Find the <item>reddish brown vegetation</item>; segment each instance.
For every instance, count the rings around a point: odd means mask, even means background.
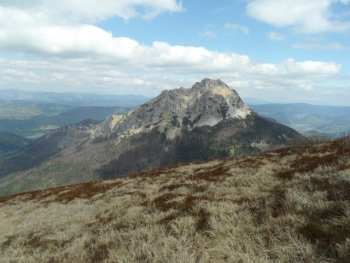
[[[160,224],[166,224],[171,222],[179,217],[181,215],[177,212],[172,214],[171,214],[165,217],[160,220],[159,221]]]
[[[202,180],[211,182],[215,182],[218,181],[228,175],[229,167],[225,167],[222,165],[218,165],[210,169],[205,169],[203,172],[203,169],[195,170],[193,175],[191,176],[190,177],[191,180]]]
[[[341,181],[333,182],[327,190],[327,196],[328,200],[335,201],[335,200],[346,201],[350,201],[350,182],[343,180],[345,181]]]
[[[177,210],[173,213],[159,220],[159,223],[164,224],[170,223],[172,221],[180,217],[182,217],[188,215],[197,218],[197,230],[200,231],[207,229],[208,229],[209,223],[208,224],[209,213],[201,209],[199,211],[196,211],[195,206],[198,201],[203,201],[201,200],[210,201],[216,201],[206,196],[198,196],[188,195],[181,202],[177,202],[175,206],[171,207],[176,209]]]
[[[210,225],[209,221],[210,215],[208,212],[201,208],[198,214],[198,218],[196,226],[196,230],[199,231],[204,231],[210,229]]]
[[[248,203],[252,202],[252,199],[251,199],[247,197],[243,196],[244,197],[241,197],[237,199],[233,200],[233,203],[240,205],[244,203]]]
[[[56,240],[43,238],[40,233],[35,233],[33,232],[28,235],[26,240],[23,245],[29,247],[36,249],[42,250],[46,250],[50,247],[55,247],[62,248],[68,245],[69,245],[72,240]]]
[[[254,157],[248,157],[244,159],[237,162],[237,166],[240,168],[245,169],[247,168],[256,169],[260,167],[264,164],[265,157],[260,157],[262,158],[257,157],[253,158]]]
[[[339,162],[340,157],[335,154],[326,154],[328,155],[320,156],[303,156],[297,159],[293,162],[291,166],[296,172],[303,173],[312,172],[321,166],[326,166],[337,165]]]
[[[333,204],[332,204],[325,208],[316,210],[311,213],[311,218],[325,219],[329,219],[346,216],[346,213],[345,206],[338,202]]]
[[[179,188],[184,187],[188,187],[192,185],[189,184],[170,184],[172,185],[168,185],[161,187],[159,191],[161,192],[164,191],[173,191]]]
[[[160,169],[156,169],[156,170],[141,172],[143,173],[132,174],[127,177],[132,178],[138,178],[142,177],[144,179],[151,178],[155,178],[159,176],[163,171],[164,174],[164,171]]]
[[[307,186],[307,190],[309,191],[313,191],[317,190],[322,191],[326,191],[327,193],[327,199],[330,201],[349,201],[350,199],[350,182],[347,180],[333,180],[328,177],[324,178],[311,177],[310,182]]]
[[[343,263],[347,262],[348,258],[346,259],[337,253],[337,244],[342,242],[350,235],[350,231],[342,226],[332,225],[327,224],[320,221],[312,220],[305,225],[299,228],[299,233],[312,242],[316,247],[319,254],[329,258],[334,258],[338,260],[335,262]]]
[[[112,222],[115,218],[115,216],[111,213],[109,214],[108,214],[105,216],[104,216],[101,214],[96,215],[95,220],[96,218],[96,221],[100,223],[105,224]]]
[[[278,157],[283,157],[287,156],[291,154],[293,150],[292,148],[280,148],[282,149],[278,149],[274,151],[276,153],[280,156]]]
[[[174,209],[178,207],[178,202],[170,201],[177,197],[179,196],[179,195],[171,193],[166,193],[162,195],[155,198],[152,203],[155,207],[157,209],[161,211],[167,211],[173,208]]]
[[[9,236],[5,238],[7,239],[5,240],[7,241],[3,242],[2,246],[4,247],[8,247],[11,246],[11,245],[16,238],[15,236]]]
[[[293,179],[295,172],[295,171],[290,169],[282,168],[282,169],[275,171],[275,176],[276,176],[281,179],[284,179],[289,180]]]
[[[280,154],[280,156],[286,156],[292,154],[299,156],[295,160],[290,163],[290,168],[283,168],[279,170],[275,171],[275,176],[281,179],[285,179],[289,180],[293,179],[295,173],[309,173],[313,172],[320,167],[333,167],[339,171],[344,170],[350,168],[350,166],[346,160],[345,157],[350,154],[350,148],[345,147],[341,140],[339,140],[331,143],[319,146],[315,146],[292,148],[287,148],[276,150],[275,152]],[[331,152],[332,153],[323,154],[327,152]]]
[[[100,244],[96,245],[94,239],[93,241],[87,242],[85,244],[85,250],[87,254],[87,262],[92,263],[96,263],[101,262],[109,258],[109,248],[112,247],[113,244],[114,243],[110,242],[106,244]]]
[[[277,217],[285,215],[288,211],[288,209],[286,206],[286,194],[287,192],[285,187],[278,185],[279,186],[275,186],[270,192],[271,206],[271,213],[273,217]]]
[[[191,186],[191,190],[192,189],[194,193],[202,193],[206,191],[208,189],[209,185],[210,184],[204,184],[200,185],[196,184],[194,184]]]
[[[36,200],[41,201],[46,199],[50,197],[54,197],[53,201],[58,202],[67,203],[77,198],[84,199],[89,199],[98,194],[103,193],[111,189],[122,185],[122,182],[118,181],[114,182],[93,182],[78,184],[76,185],[59,187],[46,190],[39,190],[22,194],[19,194],[10,196],[0,197],[0,203],[15,199],[21,196],[23,201],[27,201]]]
[[[198,196],[188,195],[184,200],[181,206],[181,211],[191,211],[195,210],[193,209],[195,205],[198,201],[204,201],[202,200],[209,201],[214,201],[213,199],[208,197],[209,196],[204,195]]]
[[[249,198],[242,198],[242,200],[238,200],[239,203],[244,205],[241,206],[243,210],[248,209],[253,216],[257,224],[263,224],[269,215],[272,215],[272,217],[278,217],[286,215],[290,210],[286,205],[286,190],[282,185],[277,185],[269,191],[267,196],[263,196],[258,198],[254,200],[250,200]]]
[[[123,196],[127,195],[136,196],[136,195],[142,198],[146,198],[147,196],[144,192],[138,191],[129,191],[127,192],[122,192],[117,195],[119,196]]]

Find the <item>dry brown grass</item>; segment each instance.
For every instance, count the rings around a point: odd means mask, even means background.
[[[148,172],[116,180],[68,186],[0,198],[0,262],[51,262],[235,262],[323,262],[346,263],[350,257],[350,148],[340,141],[321,145],[283,149],[239,160],[231,159],[186,165]]]

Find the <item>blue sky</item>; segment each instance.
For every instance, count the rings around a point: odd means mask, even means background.
[[[127,36],[136,39],[145,44],[150,45],[156,40],[168,42],[175,45],[204,46],[212,50],[217,50],[223,52],[228,52],[232,51],[236,53],[247,54],[259,61],[278,63],[290,56],[299,60],[309,59],[314,60],[339,61],[339,63],[348,63],[349,58],[344,57],[344,51],[349,54],[350,42],[350,31],[337,33],[331,32],[322,32],[315,34],[300,34],[291,27],[275,27],[252,18],[247,12],[246,7],[247,1],[239,0],[224,0],[210,1],[193,0],[189,1],[182,1],[184,8],[183,12],[172,14],[164,14],[152,20],[133,19],[126,22],[121,18],[116,17],[97,24],[101,27],[118,35]],[[282,41],[273,41],[268,37],[273,32],[286,38]],[[328,48],[321,45],[334,44],[344,45],[345,49],[330,46]],[[332,7],[340,9],[348,6],[338,3]],[[237,28],[232,28],[229,24],[245,27],[247,31]],[[306,48],[307,45],[318,45],[318,48]],[[347,18],[350,22],[350,5]],[[349,45],[348,50],[345,46]]]
[[[246,98],[269,102],[307,102],[315,104],[350,105],[350,0],[219,0],[215,1],[185,0],[181,1],[173,0],[74,0],[70,1],[48,0],[23,1],[19,0],[0,0],[0,89],[15,88],[29,90],[88,92],[108,94],[139,94],[153,97],[163,90],[182,86],[189,87],[195,82],[205,77],[220,78]]]

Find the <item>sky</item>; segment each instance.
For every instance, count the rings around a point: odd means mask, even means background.
[[[222,80],[246,99],[257,102],[305,102],[315,104],[350,106],[350,0],[217,0],[213,1],[193,0],[0,0],[0,89],[15,89],[60,92],[84,92],[104,94],[137,94],[151,97],[159,94],[162,90],[183,87],[189,88],[197,81],[207,77]]]

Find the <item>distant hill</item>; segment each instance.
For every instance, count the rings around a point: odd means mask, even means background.
[[[344,136],[344,133],[350,132],[350,107],[323,106],[306,104],[264,104],[262,105],[250,105],[252,109],[256,111],[260,115],[277,120],[277,121],[289,126],[302,133],[317,133],[334,137]]]
[[[16,100],[12,101],[0,101],[0,120],[24,120],[29,119],[40,116],[52,116],[57,115],[75,108],[75,106],[71,105],[66,105],[54,103],[39,102],[29,101],[23,101]]]
[[[86,119],[92,119],[97,121],[101,121],[106,119],[109,115],[114,114],[122,114],[128,111],[130,109],[126,107],[95,107],[92,106],[88,107],[81,107],[77,108],[52,116],[39,116],[32,118],[24,120],[0,120],[0,132],[11,132],[19,135],[25,137],[37,138],[45,134],[49,131],[60,127],[64,125],[68,125],[77,123],[82,121]]]
[[[74,107],[89,106],[111,107],[115,106],[128,107],[133,107],[141,104],[147,101],[149,98],[143,96],[133,95],[106,95],[83,93],[65,93],[43,92],[38,92],[18,90],[13,89],[9,90],[0,90],[0,97],[3,102],[9,102],[18,101],[34,103],[40,102],[41,103],[55,104],[68,105],[73,105]]]
[[[319,145],[279,149],[255,156],[238,159],[233,158],[196,163],[147,172],[119,179],[60,187],[0,198],[0,249],[2,262],[35,263],[59,262],[63,263],[132,262],[234,262],[254,263],[301,262],[349,263],[350,209],[350,147],[341,140]],[[72,169],[68,173],[74,178],[76,170]],[[6,182],[0,182],[0,188],[5,188]]]
[[[4,132],[13,133],[23,137],[37,138],[45,134],[50,130],[57,128],[63,125],[73,124],[88,119],[92,119],[97,121],[101,121],[111,114],[123,114],[131,108],[139,105],[147,101],[147,97],[132,95],[104,95],[80,93],[62,93],[40,92],[34,92],[18,90],[0,90],[0,132]]]

